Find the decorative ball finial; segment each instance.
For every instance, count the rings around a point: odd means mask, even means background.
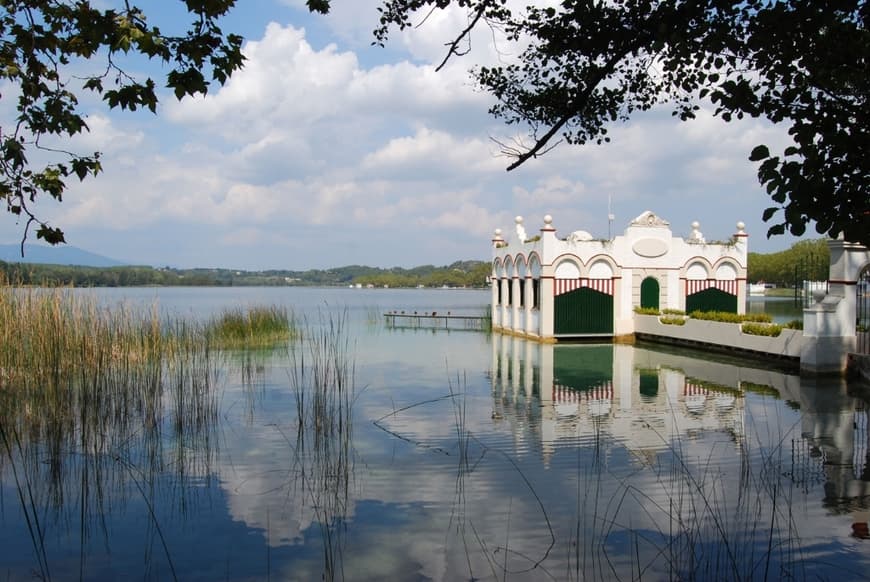
[[[744,231],[745,227],[745,223],[742,221],[738,221],[736,225],[737,228],[739,232],[740,232]]]
[[[524,219],[523,218],[523,217],[518,215],[518,216],[515,217],[515,222],[518,224],[522,224]]]
[[[500,238],[502,233],[502,231],[500,228],[496,228],[494,232],[494,234],[496,238]]]
[[[698,221],[694,221],[690,224],[693,229],[697,229],[700,227],[700,223]]]
[[[543,220],[544,220],[545,225],[550,226],[552,223],[553,219],[551,215],[547,214],[548,215],[545,215]]]

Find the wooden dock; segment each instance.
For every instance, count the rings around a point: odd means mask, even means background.
[[[388,328],[421,328],[444,329],[485,330],[490,325],[491,317],[482,315],[456,315],[449,312],[445,313],[431,312],[415,312],[409,313],[392,311],[384,314],[385,322]]]

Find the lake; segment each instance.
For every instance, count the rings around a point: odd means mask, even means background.
[[[477,331],[384,326],[383,314],[390,310],[482,315],[490,299],[489,291],[277,288],[75,289],[108,305],[155,307],[168,316],[201,319],[235,306],[278,305],[292,309],[309,343],[227,354],[210,384],[215,411],[191,419],[172,412],[188,405],[182,395],[165,396],[156,415],[140,415],[135,408],[106,420],[99,445],[79,434],[75,413],[40,431],[27,429],[41,411],[23,408],[0,442],[0,578],[68,580],[473,580],[862,579],[870,572],[870,467],[868,463],[870,387],[833,379],[803,379],[755,361],[650,345],[577,344],[547,345]],[[341,414],[341,424],[319,424],[307,415],[316,393],[305,387],[311,378],[338,379],[349,399],[324,405]],[[777,303],[775,319],[799,318]]]

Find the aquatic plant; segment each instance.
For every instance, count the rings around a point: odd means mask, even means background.
[[[20,288],[0,285],[0,473],[10,474],[37,555],[39,577],[50,580],[51,571],[43,544],[49,524],[78,522],[83,545],[94,532],[107,536],[102,516],[134,497],[142,499],[152,519],[147,526],[161,542],[168,566],[174,572],[171,553],[156,517],[157,479],[164,479],[168,467],[181,497],[180,506],[199,489],[191,484],[211,477],[217,452],[218,380],[226,365],[225,354],[215,349],[213,329],[198,321],[160,317],[156,306],[137,310],[128,305],[102,306],[95,297],[67,288]],[[257,316],[247,318],[254,330],[268,329]]]
[[[492,304],[486,304],[484,310],[483,318],[481,323],[483,331],[491,335],[493,328],[493,323]]]
[[[321,316],[316,323],[306,321],[298,340],[290,348],[290,381],[296,405],[295,471],[298,476],[296,484],[301,487],[303,497],[308,497],[320,528],[323,551],[323,569],[322,576],[324,580],[344,579],[342,553],[350,487],[354,464],[352,443],[353,421],[353,405],[357,396],[354,380],[355,362],[347,329],[347,313]]]
[[[275,306],[254,306],[246,308],[239,307],[225,310],[209,321],[206,327],[206,332],[218,347],[227,348],[250,347],[275,344],[286,340],[292,337],[297,333],[293,316],[285,307]]]

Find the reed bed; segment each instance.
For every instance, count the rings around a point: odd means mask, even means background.
[[[227,366],[227,353],[219,349],[228,335],[212,323],[160,317],[156,307],[135,309],[126,305],[106,307],[93,298],[66,288],[37,289],[0,285],[0,475],[14,485],[39,560],[38,577],[52,578],[42,541],[53,523],[65,527],[78,522],[83,545],[94,532],[104,532],[102,515],[123,505],[124,500],[139,496],[149,508],[157,504],[158,480],[171,479],[171,487],[180,494],[173,497],[183,510],[187,497],[197,493],[193,485],[211,477],[217,453],[219,409],[218,379]],[[289,328],[290,315],[283,309],[263,308],[246,312],[237,310],[216,321],[242,320],[247,342],[255,343]],[[167,562],[173,567],[169,548],[164,544]],[[155,521],[149,525],[160,535],[160,525]]]
[[[297,333],[295,321],[292,315],[285,307],[275,306],[254,306],[246,309],[240,307],[224,311],[210,321],[207,327],[208,333],[218,346],[225,348],[231,348],[263,346],[274,345],[295,337]]]

